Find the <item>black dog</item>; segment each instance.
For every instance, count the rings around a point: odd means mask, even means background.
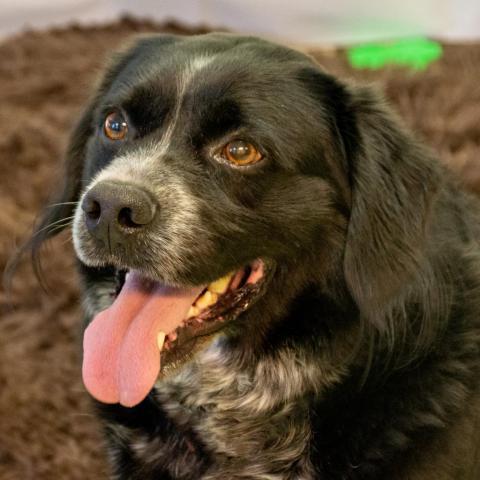
[[[83,375],[104,422],[116,479],[306,479],[472,480],[480,478],[480,451],[478,382],[480,351],[480,289],[479,206],[456,186],[449,173],[405,132],[383,103],[368,88],[348,87],[321,70],[311,57],[252,37],[215,34],[187,38],[159,35],[142,38],[115,58],[70,139],[65,188],[38,229],[74,214],[74,242],[83,276],[88,327],[85,332]]]

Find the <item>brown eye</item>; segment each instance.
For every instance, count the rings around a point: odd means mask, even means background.
[[[231,163],[240,166],[252,164],[257,162],[263,158],[263,156],[256,148],[253,144],[246,141],[240,140],[235,140],[230,142],[224,146],[222,152],[222,156]]]
[[[104,132],[107,137],[112,140],[122,140],[126,137],[128,130],[128,126],[126,121],[123,115],[119,112],[112,112],[105,118],[104,127]]]

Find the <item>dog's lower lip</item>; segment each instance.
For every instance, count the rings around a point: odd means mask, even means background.
[[[217,334],[229,326],[234,324],[238,317],[262,296],[274,272],[273,264],[266,264],[259,259],[255,262],[261,262],[262,275],[258,277],[256,268],[250,268],[240,269],[249,273],[237,276],[243,280],[233,289],[229,289],[224,296],[220,297],[219,301],[200,315],[200,317],[191,318],[187,324],[181,326],[175,330],[174,334],[167,335],[162,351],[161,376],[168,375],[193,357],[210,343]]]
[[[186,356],[182,350],[184,346],[186,351],[193,350],[189,346],[196,343],[199,338],[204,338],[212,335],[223,329],[226,324],[233,320],[250,306],[254,299],[258,297],[270,269],[262,259],[256,259],[245,266],[207,285],[193,303],[192,308],[199,302],[212,285],[228,277],[228,284],[224,291],[218,294],[215,302],[185,318],[181,325],[171,332],[158,332],[165,335],[161,350],[162,354],[162,368],[173,361],[178,363],[178,359]],[[115,296],[119,295],[129,269],[117,270],[117,287]]]

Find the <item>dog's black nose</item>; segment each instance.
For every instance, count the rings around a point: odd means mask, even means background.
[[[85,214],[86,227],[92,235],[110,248],[124,245],[129,241],[133,234],[140,231],[153,221],[156,211],[156,203],[151,194],[139,187],[128,183],[119,183],[108,181],[101,181],[89,190],[85,196],[81,206]]]

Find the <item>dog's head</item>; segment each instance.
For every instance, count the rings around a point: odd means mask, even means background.
[[[122,403],[135,404],[148,390],[158,373],[152,365],[158,364],[157,332],[161,350],[163,343],[162,365],[187,359],[204,338],[219,330],[262,338],[300,292],[314,285],[330,297],[355,304],[361,315],[375,322],[402,296],[422,257],[424,229],[436,172],[369,90],[348,88],[320,69],[311,58],[293,50],[250,37],[215,34],[196,37],[152,36],[141,38],[113,61],[73,133],[68,151],[66,182],[57,207],[49,210],[39,229],[74,213],[73,234],[75,249],[88,279],[99,288],[89,288],[91,314],[97,314],[117,296],[113,305],[94,319],[86,334],[85,379],[100,400],[118,401],[120,390],[128,391]],[[114,382],[109,357],[121,364],[126,373],[123,386]]]

